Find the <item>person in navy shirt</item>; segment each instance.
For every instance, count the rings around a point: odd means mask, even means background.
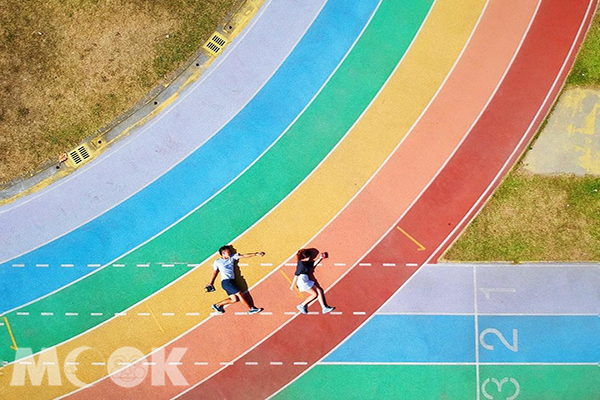
[[[323,289],[312,279],[315,266],[324,258],[324,253],[320,254],[318,260],[313,260],[311,252],[309,249],[300,249],[297,254],[297,268],[291,285],[290,290],[294,290],[294,286],[297,285],[299,292],[306,292],[310,295],[296,308],[303,314],[308,314],[308,308],[314,301],[318,301],[321,305],[323,314],[329,313],[336,308],[328,306],[325,301]]]

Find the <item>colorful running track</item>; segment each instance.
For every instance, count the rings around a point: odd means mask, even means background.
[[[210,398],[298,398],[310,392],[319,397],[524,398],[597,398],[598,393],[600,279],[597,266],[431,266],[474,216],[528,144],[558,95],[596,8],[596,0],[404,0],[305,0],[267,0],[248,26],[202,76],[152,120],[137,128],[91,163],[44,189],[0,208],[0,288],[0,361],[0,381],[3,397],[169,398],[179,396]],[[265,311],[250,317],[241,305],[231,305],[223,315],[211,315],[210,305],[225,296],[222,291],[203,293],[218,247],[231,242],[241,252],[266,251],[265,258],[240,261],[240,284]],[[313,246],[332,255],[316,273],[336,311],[328,315],[295,313],[301,295],[288,289],[296,250]]]

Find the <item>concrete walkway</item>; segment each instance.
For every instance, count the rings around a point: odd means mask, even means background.
[[[525,169],[534,173],[547,174],[570,173],[581,175],[590,174],[600,176],[600,90],[573,88],[565,91],[560,98],[546,126],[525,159]]]

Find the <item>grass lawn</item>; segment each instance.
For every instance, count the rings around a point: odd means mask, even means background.
[[[507,177],[491,198],[485,207],[444,256],[444,260],[453,261],[511,261],[515,262],[530,261],[600,261],[600,177],[552,176],[534,175],[516,170]]]
[[[592,87],[600,89],[600,12],[597,10],[586,37],[582,45],[575,63],[567,80],[567,86],[575,85],[585,87]]]
[[[232,8],[236,0],[3,0],[0,9],[0,166],[0,184],[33,171],[105,126],[144,97],[158,82],[192,56]]]

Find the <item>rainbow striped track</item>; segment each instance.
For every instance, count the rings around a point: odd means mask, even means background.
[[[598,303],[573,310],[575,300],[554,304],[554,308],[522,298],[504,310],[484,301],[510,295],[512,272],[501,273],[478,293],[492,269],[430,266],[475,215],[534,135],[561,88],[594,12],[596,0],[410,0],[305,0],[267,0],[252,22],[205,73],[160,114],[82,169],[41,191],[0,208],[0,288],[0,359],[5,361],[0,375],[3,397],[169,398],[173,397],[236,398],[297,397],[306,392],[331,396],[491,398],[500,391],[506,398],[527,389],[541,397],[568,395],[568,386],[542,388],[526,381],[569,375],[569,386],[580,386],[576,398],[598,395],[597,376]],[[203,293],[218,246],[230,241],[242,252],[264,250],[267,256],[240,264],[244,281],[263,313],[249,317],[237,304],[222,315],[210,315],[210,308],[224,293]],[[315,246],[332,254],[316,274],[337,312],[327,315],[294,313],[299,296],[288,288],[296,249]],[[597,268],[570,268],[566,272],[572,285],[600,284]],[[153,361],[165,356],[173,373],[164,380],[152,376]],[[573,298],[582,292],[543,274],[526,279],[549,279]],[[536,347],[532,339],[549,332],[558,339]],[[425,299],[444,298],[448,291],[463,296],[427,305]],[[14,380],[28,368],[38,382]],[[49,369],[59,367],[59,386],[49,381]],[[520,333],[520,348],[510,330]],[[591,349],[574,346],[592,341]],[[390,384],[400,374],[403,383]],[[445,342],[436,336],[444,330]]]

